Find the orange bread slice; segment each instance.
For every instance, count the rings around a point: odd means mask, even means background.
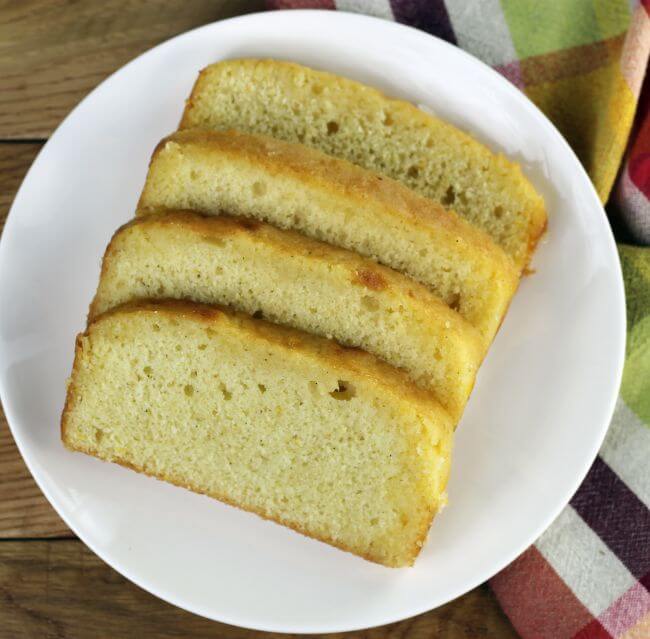
[[[176,302],[125,306],[97,318],[77,340],[75,361],[61,423],[62,439],[67,448],[111,461],[248,510],[376,562],[395,567],[411,565],[422,547],[434,513],[444,504],[453,430],[451,419],[430,394],[417,388],[405,375],[361,351],[342,348],[334,342],[210,307]]]
[[[521,271],[526,266],[546,223],[545,203],[516,164],[493,152],[464,132],[407,102],[388,98],[375,89],[348,79],[292,63],[274,60],[238,59],[213,64],[202,71],[189,97],[180,128],[237,129],[246,132],[270,135],[291,142],[300,142],[398,180],[426,197],[454,210],[485,231],[510,255]]]
[[[188,211],[138,218],[117,232],[106,251],[97,293],[91,306],[90,319],[116,306],[139,299],[182,299],[211,304],[220,304],[282,324],[334,339],[345,345],[363,348],[394,366],[404,368],[420,386],[430,389],[455,420],[459,419],[469,396],[482,355],[481,339],[475,328],[421,285],[392,270],[350,252],[265,224],[223,216],[206,218]]]
[[[188,130],[178,132],[161,142],[153,155],[137,214],[153,213],[160,208],[189,209],[215,216],[223,212],[264,221],[284,229],[293,229],[313,238],[356,252],[403,273],[424,284],[478,329],[487,347],[499,326],[518,283],[518,274],[507,255],[485,234],[454,214],[446,211],[428,199],[418,196],[398,182],[378,176],[346,161],[334,158],[299,144],[292,144],[266,137],[229,132]]]

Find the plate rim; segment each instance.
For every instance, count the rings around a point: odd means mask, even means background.
[[[132,576],[129,567],[119,560],[109,559],[82,535],[68,518],[51,492],[47,478],[34,470],[29,456],[24,453],[24,443],[13,424],[20,420],[15,416],[10,395],[0,377],[0,397],[9,429],[24,462],[39,488],[58,515],[81,541],[103,561],[132,583],[167,603],[211,620],[253,630],[299,634],[347,632],[374,628],[423,614],[460,597],[488,580],[507,566],[530,547],[553,522],[567,505],[590,469],[607,434],[619,395],[625,359],[626,337],[626,299],[621,263],[612,229],[595,187],[574,151],[552,122],[527,96],[491,67],[459,47],[417,28],[381,18],[364,14],[318,9],[294,9],[283,11],[259,11],[212,22],[181,33],[162,42],[136,56],[110,74],[82,98],[57,126],[34,159],[23,179],[10,207],[0,241],[0,260],[4,254],[8,235],[12,235],[16,216],[14,209],[35,167],[41,160],[50,142],[60,136],[77,111],[90,99],[105,88],[115,76],[147,56],[152,56],[174,41],[193,38],[197,32],[226,27],[235,22],[252,22],[263,19],[269,22],[269,29],[274,28],[271,22],[298,21],[312,19],[366,23],[381,23],[382,29],[410,32],[409,38],[432,39],[452,54],[467,59],[492,75],[510,97],[524,105],[571,158],[577,170],[588,184],[591,195],[606,226],[607,242],[615,260],[617,287],[615,292],[618,299],[616,319],[619,328],[614,349],[618,352],[611,377],[613,381],[607,409],[586,458],[588,462],[574,474],[574,480],[544,519],[525,542],[515,545],[488,569],[484,570],[450,596],[426,606],[418,606],[396,615],[390,615],[367,624],[349,625],[290,626],[286,625],[259,624],[226,615],[215,616],[213,612],[195,606],[180,596],[176,600],[159,590],[156,585]]]

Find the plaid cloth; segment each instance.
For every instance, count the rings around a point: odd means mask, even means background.
[[[617,182],[607,209],[619,241],[649,245],[650,237],[650,81],[639,99],[650,48],[650,0],[645,5],[631,0],[561,0],[541,3],[535,0],[484,0],[475,3],[457,0],[269,0],[269,8],[323,8],[361,12],[415,26],[455,44],[487,62],[518,87],[549,116],[578,154],[604,203]],[[581,487],[560,516],[532,547],[490,581],[492,588],[515,628],[526,639],[650,639],[650,249],[618,244],[626,286],[628,318],[628,347],[621,394],[606,441]]]

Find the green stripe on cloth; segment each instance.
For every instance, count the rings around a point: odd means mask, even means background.
[[[650,250],[626,245],[618,245],[625,281],[628,319],[627,355],[621,391],[622,396],[628,405],[646,425],[650,425],[650,393],[648,387],[650,383]]]
[[[595,42],[603,38],[601,23],[608,25],[605,30],[612,32],[610,13],[599,8],[598,17],[592,2],[539,2],[535,0],[502,0],[501,4],[518,54],[522,58],[533,56]],[[620,22],[618,10],[614,19],[615,24]],[[619,32],[627,29],[625,24]]]

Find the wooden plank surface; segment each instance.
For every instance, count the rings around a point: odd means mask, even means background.
[[[88,91],[131,58],[170,36],[221,18],[262,8],[263,0],[109,1],[28,0],[17,2],[0,0],[0,228],[4,223],[10,204],[25,174],[48,135]],[[92,638],[100,636],[137,637],[227,637],[253,639],[275,636],[235,628],[199,618],[160,601],[125,580],[75,539],[41,494],[22,461],[0,409],[0,638]],[[512,639],[517,636],[485,584],[446,606],[404,622],[342,637],[381,639],[411,637]]]
[[[190,29],[231,16],[261,10],[264,5],[263,0],[150,0],[72,1],[54,0],[6,0],[0,3],[0,139],[23,139],[48,137],[65,115],[91,90],[111,73],[136,56],[162,41]]]

